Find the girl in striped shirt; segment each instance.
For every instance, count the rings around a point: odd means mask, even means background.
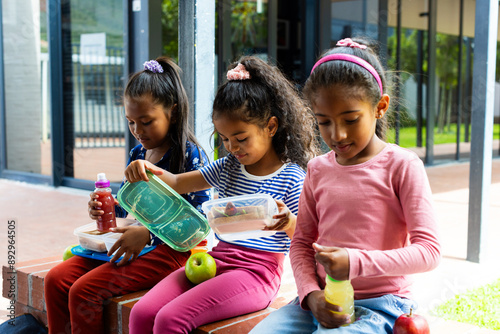
[[[280,285],[284,259],[294,232],[299,198],[302,188],[307,162],[318,153],[314,118],[299,96],[295,88],[278,69],[255,57],[247,56],[231,67],[227,74],[228,81],[219,88],[214,101],[212,119],[216,132],[221,139],[228,155],[196,171],[179,174],[173,174],[163,170],[144,160],[138,160],[131,163],[124,173],[129,182],[147,181],[146,169],[151,171],[181,194],[215,187],[220,197],[259,193],[269,194],[275,199],[280,210],[274,217],[276,223],[270,228],[279,231],[272,236],[241,240],[224,240],[224,236],[216,235],[219,242],[210,253],[217,263],[217,276],[198,285],[193,285],[186,277],[184,268],[180,268],[156,285],[133,307],[130,318],[130,333],[187,333],[204,324],[260,310],[268,306],[276,296]]]

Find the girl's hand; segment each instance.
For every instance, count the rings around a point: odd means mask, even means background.
[[[124,227],[120,227],[112,228],[111,231],[123,234],[115,243],[108,252],[108,256],[110,256],[117,250],[116,254],[111,258],[110,262],[114,263],[116,261],[123,255],[124,255],[123,259],[118,262],[116,266],[121,266],[126,264],[136,259],[142,250],[150,241],[150,234],[147,228],[143,226],[128,226]]]
[[[314,291],[308,294],[306,298],[306,302],[313,314],[320,324],[326,328],[336,328],[341,326],[350,322],[350,316],[343,314],[333,313],[331,311],[340,312],[342,308],[337,305],[331,304],[326,301],[323,290],[317,290],[319,291]]]
[[[127,181],[131,183],[141,181],[150,181],[146,173],[147,169],[155,175],[162,175],[164,170],[156,166],[150,162],[145,160],[135,160],[128,165],[124,173]]]
[[[323,266],[327,274],[333,278],[337,280],[349,280],[349,259],[347,250],[343,248],[335,247],[327,247],[319,245],[320,244],[313,243],[313,247],[316,251],[315,260]]]
[[[104,210],[101,210],[102,203],[98,201],[99,195],[93,192],[89,194],[91,199],[88,203],[88,206],[89,216],[91,219],[96,220],[102,215],[104,214]],[[119,204],[116,198],[114,200],[115,205]]]
[[[275,200],[279,210],[279,213],[271,217],[275,220],[273,226],[268,226],[263,230],[285,231],[291,239],[295,230],[296,217],[288,208],[283,202],[279,200]]]

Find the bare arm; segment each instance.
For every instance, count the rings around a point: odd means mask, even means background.
[[[125,171],[125,176],[128,182],[149,181],[146,170],[148,170],[158,177],[164,182],[177,192],[181,194],[198,191],[211,188],[199,170],[197,170],[179,174],[174,174],[164,170],[145,160],[135,160],[128,165]]]

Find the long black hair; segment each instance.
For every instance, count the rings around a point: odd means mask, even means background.
[[[272,141],[272,145],[282,162],[293,162],[305,169],[308,161],[320,152],[317,137],[315,136],[316,120],[296,89],[277,67],[273,66],[254,56],[245,56],[228,67],[232,69],[241,63],[250,74],[250,79],[244,80],[231,80],[220,86],[215,97],[213,105],[212,120],[222,116],[251,123],[263,128],[267,125],[270,118],[274,116],[278,119],[278,129]]]
[[[185,171],[186,151],[186,143],[188,140],[194,144],[199,148],[200,146],[189,124],[189,116],[190,118],[188,98],[180,78],[180,68],[176,65],[174,61],[166,57],[160,57],[155,60],[160,64],[163,69],[163,73],[156,73],[145,69],[134,74],[130,79],[125,88],[124,96],[133,99],[137,99],[147,95],[151,95],[153,103],[162,105],[166,111],[172,109],[171,113],[170,126],[167,135],[171,147],[170,164],[170,171],[173,173],[181,173]]]

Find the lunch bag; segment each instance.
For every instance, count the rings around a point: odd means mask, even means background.
[[[24,314],[19,316],[12,319],[6,321],[0,325],[0,333],[5,334],[47,334],[48,332],[46,328],[41,324],[37,320],[33,315],[29,314]]]

